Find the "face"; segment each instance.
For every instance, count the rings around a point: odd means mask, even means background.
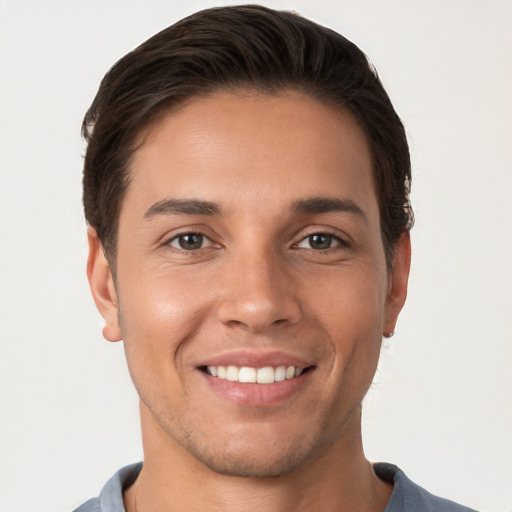
[[[141,399],[143,428],[168,449],[187,453],[207,467],[223,474],[263,476],[287,473],[337,447],[350,444],[348,424],[358,421],[358,408],[372,380],[376,368],[383,332],[391,332],[405,297],[408,268],[408,238],[404,236],[397,246],[393,268],[386,268],[370,153],[364,134],[350,113],[334,109],[296,92],[272,96],[260,94],[219,94],[193,100],[150,127],[131,163],[131,181],[120,212],[115,286],[93,230],[90,234],[89,276],[96,302],[106,321],[105,336],[113,342],[123,338],[130,372]]]

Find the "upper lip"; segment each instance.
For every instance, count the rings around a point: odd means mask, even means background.
[[[275,367],[282,366],[293,366],[303,368],[313,366],[311,362],[299,356],[280,351],[265,351],[243,350],[237,350],[212,356],[201,362],[197,367],[210,366],[227,366],[231,365],[241,367],[248,367],[259,368],[269,366]]]

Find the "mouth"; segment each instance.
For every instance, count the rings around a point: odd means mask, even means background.
[[[200,370],[217,379],[231,382],[235,382],[251,384],[271,384],[295,379],[311,370],[313,366],[304,367],[289,365],[270,366],[258,367],[227,365],[228,366],[221,365],[217,366],[210,365],[199,367]]]
[[[202,361],[195,367],[203,377],[202,382],[220,399],[223,404],[230,402],[245,408],[255,408],[259,410],[270,408],[287,403],[295,397],[302,396],[301,391],[309,389],[316,366],[313,362],[298,355],[280,351],[257,351],[244,349],[214,355]]]

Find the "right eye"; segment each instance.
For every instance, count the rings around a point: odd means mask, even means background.
[[[211,240],[204,235],[200,233],[182,233],[169,240],[168,245],[176,249],[187,251],[194,251],[208,247],[212,245]]]

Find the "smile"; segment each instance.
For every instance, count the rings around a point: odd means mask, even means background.
[[[219,379],[234,382],[246,383],[269,384],[293,379],[301,375],[305,371],[309,368],[281,365],[276,367],[268,366],[257,368],[244,366],[240,367],[232,365],[226,366],[208,366],[204,369],[208,374]]]

